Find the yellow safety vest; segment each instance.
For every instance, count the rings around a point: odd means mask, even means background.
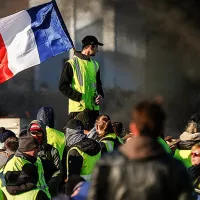
[[[81,59],[76,56],[73,57],[73,58],[68,61],[67,62],[71,64],[73,72],[73,77],[71,85],[72,89],[81,93],[82,93],[82,100],[79,102],[74,101],[70,99],[69,100],[69,113],[72,112],[80,112],[86,109],[95,110],[99,110],[99,106],[94,104],[95,103],[94,99],[97,93],[96,84],[96,75],[99,69],[99,65],[98,64],[95,60],[91,59],[89,60],[91,61]]]
[[[22,171],[22,167],[26,164],[32,164],[29,161],[20,157],[15,156],[10,160],[9,160],[5,167],[3,171],[4,177],[6,173],[6,172],[11,171]],[[37,167],[38,171],[38,179],[39,179],[37,184],[37,188],[45,192],[50,199],[51,197],[48,187],[45,181],[44,175],[44,171],[43,168],[42,163],[39,157],[38,157],[36,162],[33,164]]]
[[[69,152],[72,150],[77,150],[79,154],[83,157],[83,162],[80,174],[80,176],[86,180],[86,181],[90,181],[91,180],[91,176],[96,163],[100,158],[101,156],[101,152],[100,152],[97,154],[93,156],[91,156],[80,150],[76,147],[72,147],[69,151],[67,155],[67,177],[69,174],[69,170],[68,172],[69,166]]]
[[[186,168],[188,168],[192,166],[191,159],[191,150],[182,150],[176,149],[174,155],[175,158],[181,161],[182,161]]]
[[[119,143],[123,144],[123,143],[122,139],[115,135],[117,134],[113,133],[110,133],[108,134],[102,138],[101,137],[100,142],[103,142],[105,144],[107,151],[108,152],[112,152],[114,149],[114,143],[115,145],[114,141],[112,141],[116,139],[120,142]],[[109,140],[109,138],[113,139],[113,140]]]
[[[61,132],[52,128],[48,127],[46,127],[47,137],[47,143],[50,144],[58,150],[60,156],[60,160],[62,160],[64,148],[65,148],[65,137],[64,133]]]
[[[3,200],[4,196],[3,197],[3,192],[0,187],[0,200]]]
[[[6,187],[3,187],[2,190],[7,199],[8,200],[36,200],[36,198],[40,190],[41,189],[34,189],[17,195],[11,195],[7,192]]]

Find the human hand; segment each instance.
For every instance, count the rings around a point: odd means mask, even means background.
[[[97,105],[101,104],[101,103],[103,99],[104,98],[100,95],[98,95],[95,100],[95,102]]]

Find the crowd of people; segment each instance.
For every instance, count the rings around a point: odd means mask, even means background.
[[[69,119],[63,133],[54,128],[54,110],[50,107],[42,107],[38,112],[36,119],[29,124],[26,129],[21,130],[18,137],[10,130],[5,129],[4,127],[0,128],[0,200],[16,200],[20,199],[37,200],[47,200],[51,199],[62,200],[68,199],[81,200],[87,199],[91,200],[106,199],[136,199],[140,200],[157,199],[167,199],[188,200],[197,199],[200,191],[200,139],[199,134],[200,118],[200,114],[193,115],[186,126],[186,130],[181,134],[179,139],[170,146],[170,142],[163,139],[164,133],[165,113],[160,103],[145,101],[136,105],[133,110],[130,125],[130,133],[123,137],[121,135],[123,127],[122,123],[116,123],[111,120],[109,116],[103,114],[97,117],[95,123],[90,118],[90,111],[86,110],[82,111],[72,119]]]
[[[189,121],[183,134],[177,139],[168,136],[164,141],[164,126],[166,117],[160,101],[144,101],[137,104],[132,111],[130,123],[130,133],[123,135],[123,123],[114,121],[106,114],[99,115],[100,105],[104,97],[100,75],[99,64],[93,58],[98,51],[98,47],[103,45],[93,36],[86,36],[82,41],[82,52],[75,51],[75,55],[65,63],[59,82],[59,90],[69,99],[68,116],[67,122],[63,132],[56,130],[54,124],[54,110],[50,107],[42,107],[38,112],[36,118],[25,129],[21,130],[18,138],[12,131],[1,126],[0,133],[0,200],[74,200],[127,200],[131,199],[140,200],[150,200],[154,199],[161,200],[188,200],[199,199],[200,187],[200,114],[193,115]]]

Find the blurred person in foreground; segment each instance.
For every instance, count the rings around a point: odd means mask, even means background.
[[[130,124],[131,132],[136,131],[138,136],[132,138],[125,144],[119,148],[119,150],[105,156],[97,165],[94,171],[88,198],[90,200],[106,200],[110,199],[125,200],[133,199],[142,200],[150,200],[154,199],[159,200],[167,200],[171,199],[176,200],[190,200],[194,199],[193,194],[193,188],[188,174],[184,166],[177,160],[167,153],[157,141],[157,137],[163,132],[165,119],[165,114],[161,106],[153,102],[140,102],[133,110],[132,117],[132,121]]]

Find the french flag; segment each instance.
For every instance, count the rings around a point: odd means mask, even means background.
[[[55,1],[51,1],[51,2],[44,4],[25,10],[4,18],[0,18],[0,84],[8,80],[21,71],[27,69],[31,67],[39,64],[54,56],[58,55],[73,48],[74,46]]]

